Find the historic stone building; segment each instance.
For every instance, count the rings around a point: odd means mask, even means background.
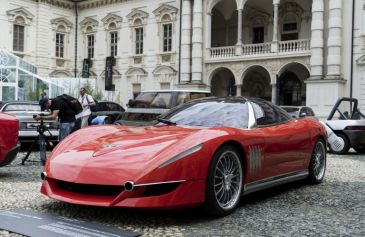
[[[113,83],[116,90],[121,92],[121,102],[126,103],[133,95],[142,90],[183,88],[188,89],[207,89],[217,96],[233,95],[254,96],[261,97],[282,105],[309,105],[321,116],[326,116],[337,98],[343,96],[352,96],[360,99],[360,104],[365,110],[365,0],[171,0],[92,0],[78,1],[56,0],[0,0],[0,26],[4,33],[0,40],[0,47],[8,50],[36,65],[41,76],[60,77],[81,77],[85,59],[89,64],[89,76],[97,79],[99,91],[105,90],[104,85],[106,58],[112,56],[114,64],[113,71]]]

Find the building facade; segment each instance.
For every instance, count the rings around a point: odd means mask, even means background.
[[[112,90],[120,91],[120,101],[124,104],[141,90],[158,89],[208,89],[216,96],[237,95],[261,97],[280,105],[307,105],[312,107],[319,116],[327,116],[338,97],[351,96],[360,99],[360,106],[365,110],[365,0],[258,0],[158,0],[154,1],[140,0],[90,0],[82,1],[52,0],[0,0],[0,27],[9,33],[0,38],[0,47],[11,51],[25,60],[36,65],[41,76],[54,77],[77,77],[88,76],[96,79],[99,91]],[[113,80],[105,84],[105,78],[112,73]],[[109,62],[113,65],[112,69],[105,66]],[[105,88],[106,84],[110,84],[110,88]]]

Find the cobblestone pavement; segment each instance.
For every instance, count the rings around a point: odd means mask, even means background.
[[[39,193],[41,182],[40,177],[43,167],[37,162],[27,162],[24,166],[20,166],[20,159],[25,155],[21,152],[12,165],[0,168],[0,210],[22,208],[90,221],[143,233],[143,236],[365,236],[365,156],[352,153],[343,156],[329,155],[326,176],[324,182],[319,185],[308,185],[304,182],[298,182],[245,196],[236,212],[227,217],[215,219],[205,215],[198,209],[178,211],[146,211],[115,208],[113,209],[82,206],[67,204],[52,200]],[[8,232],[0,230],[0,236],[19,236]],[[31,159],[36,160],[35,153]]]

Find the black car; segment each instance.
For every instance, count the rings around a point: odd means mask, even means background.
[[[106,101],[100,101],[96,103],[96,106],[92,106],[91,109],[91,113],[92,111],[89,121],[90,124],[91,122],[91,120],[96,117],[104,115],[112,117],[113,120],[115,121],[121,118],[125,110],[120,104],[114,102]]]

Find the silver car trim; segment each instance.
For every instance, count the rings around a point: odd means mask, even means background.
[[[301,171],[288,173],[283,175],[276,176],[261,180],[257,181],[244,185],[244,195],[261,190],[268,188],[269,188],[282,184],[294,181],[300,180],[306,178],[309,174],[308,170],[304,170],[306,171]]]
[[[139,184],[135,184],[132,186],[136,187],[140,187],[154,185],[164,184],[175,183],[182,183],[187,181],[185,180],[177,180],[175,181],[169,181],[161,182],[149,183]]]

